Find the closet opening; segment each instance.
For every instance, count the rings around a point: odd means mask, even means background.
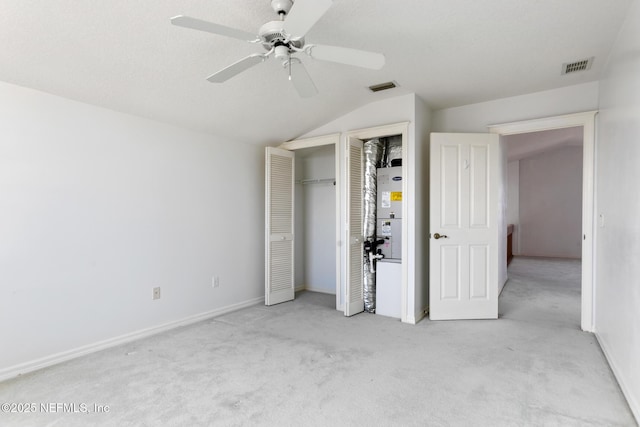
[[[389,297],[383,299],[395,306],[394,317],[407,322],[408,279],[409,275],[407,258],[411,258],[408,248],[410,241],[407,216],[402,215],[408,211],[407,197],[403,197],[408,191],[406,162],[386,156],[386,163],[373,164],[377,180],[377,168],[388,172],[397,166],[397,172],[387,176],[388,181],[395,184],[400,188],[386,190],[380,196],[381,204],[389,205],[380,215],[372,217],[374,222],[380,222],[379,233],[374,230],[365,253],[363,227],[364,141],[377,138],[384,141],[395,139],[400,158],[407,159],[408,122],[378,127],[285,142],[278,147],[267,147],[265,169],[265,305],[271,305],[293,300],[296,291],[305,290],[335,295],[335,307],[349,317],[364,311],[363,277],[365,268],[382,268],[381,276],[385,276],[385,266],[392,270],[390,279],[382,279],[382,292],[385,283],[392,283]],[[375,304],[375,293],[369,296]]]
[[[304,290],[336,295],[337,273],[336,265],[337,247],[335,239],[337,222],[336,215],[336,157],[334,144],[315,147],[298,149],[295,156],[295,213],[294,217],[295,237],[294,243],[295,251],[294,257],[295,273],[294,282],[296,292]]]
[[[363,212],[363,290],[365,311],[400,319],[401,315],[402,252],[403,202],[402,134],[392,136],[375,138],[364,141]]]

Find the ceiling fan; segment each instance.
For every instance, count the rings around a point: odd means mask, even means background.
[[[309,97],[318,93],[316,88],[300,59],[293,55],[304,53],[315,59],[329,61],[377,70],[384,66],[385,58],[383,54],[342,47],[311,44],[305,42],[304,36],[332,5],[332,0],[294,0],[276,0],[272,0],[270,4],[281,20],[268,22],[259,29],[257,36],[251,33],[198,19],[181,15],[171,18],[171,23],[175,25],[247,41],[251,43],[261,43],[267,52],[250,55],[209,76],[207,80],[214,83],[221,83],[264,61],[272,55],[283,63],[283,67],[288,68],[289,77],[300,96]]]

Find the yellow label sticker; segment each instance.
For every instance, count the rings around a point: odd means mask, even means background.
[[[402,192],[391,192],[391,201],[394,202],[402,201]]]

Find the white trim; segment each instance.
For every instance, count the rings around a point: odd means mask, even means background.
[[[303,290],[319,293],[331,295],[335,295],[335,292],[328,290],[325,288],[318,288],[313,286],[307,285],[303,287]]]
[[[640,423],[640,402],[637,401],[630,387],[624,381],[625,377],[620,370],[612,357],[605,339],[601,335],[596,332],[595,335],[605,357],[613,373],[633,415],[637,423]]]
[[[336,191],[335,198],[335,214],[336,224],[335,231],[336,253],[336,288],[335,292],[336,300],[336,310],[344,312],[345,305],[342,298],[341,289],[341,273],[343,257],[341,251],[341,238],[342,234],[341,227],[341,192],[343,176],[340,169],[343,162],[340,147],[340,134],[336,134],[331,136],[335,139],[335,148],[334,152],[335,160],[335,185]]]
[[[307,291],[326,294],[333,295],[335,295],[335,291],[330,291],[325,288],[319,288],[315,287],[312,285],[306,285],[302,284],[304,285],[299,285],[295,287],[295,291],[296,293],[302,291]]]
[[[410,122],[402,122],[369,128],[354,130],[346,132],[346,137],[353,137],[361,140],[365,140],[401,134],[406,134]]]
[[[339,132],[334,134],[304,139],[299,139],[285,142],[281,144],[278,148],[293,151],[298,149],[302,149],[327,145],[336,144],[340,137]]]
[[[488,126],[489,132],[503,135],[508,135],[540,131],[579,126],[583,126],[583,189],[582,222],[583,237],[582,254],[582,281],[581,304],[581,327],[583,331],[594,332],[594,296],[595,292],[594,271],[595,264],[594,255],[595,234],[594,221],[595,195],[594,190],[595,158],[595,117],[598,111],[588,111],[573,114]]]
[[[419,161],[419,159],[409,159],[408,156],[409,143],[408,134],[410,122],[402,122],[392,124],[350,131],[346,133],[346,140],[351,137],[363,140],[388,136],[398,135],[402,135],[402,153],[403,159],[402,166],[403,176],[406,177],[403,181],[403,195],[409,195],[409,176],[414,175],[415,171],[411,170],[411,174],[409,174],[409,165],[414,161]],[[417,321],[413,312],[415,308],[409,313],[408,301],[409,255],[411,253],[415,254],[415,246],[410,253],[409,244],[409,217],[413,218],[415,212],[409,212],[408,203],[408,197],[403,196],[402,207],[403,211],[402,224],[402,271],[401,294],[401,321],[405,323],[415,324]],[[412,223],[412,234],[415,235],[415,218]]]
[[[258,304],[263,303],[265,297],[261,296],[249,300],[216,309],[152,327],[136,331],[72,349],[16,365],[0,370],[0,382],[31,372],[60,363],[109,348],[141,339],[167,331],[181,326],[185,326],[232,312]]]
[[[579,126],[584,126],[592,121],[598,111],[594,110],[590,111],[570,114],[515,122],[500,124],[487,125],[490,133],[497,133],[501,135],[508,135],[525,133]]]
[[[413,324],[416,324],[426,317],[427,317],[428,309],[427,307],[426,309],[424,309],[417,314],[419,315],[415,317],[415,320]]]

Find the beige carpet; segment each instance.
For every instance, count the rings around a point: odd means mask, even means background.
[[[501,319],[494,321],[421,322],[413,327],[389,318],[364,313],[347,319],[333,308],[334,296],[302,292],[293,302],[272,307],[256,306],[101,352],[0,383],[0,402],[35,403],[38,407],[34,414],[0,413],[0,426],[241,426],[246,425],[303,426],[634,426],[634,420],[593,335],[579,331],[579,261],[515,259],[510,268],[510,279],[500,301]],[[95,404],[108,409],[109,413],[92,413]],[[43,412],[40,403],[58,412]],[[74,409],[91,413],[67,412]]]

